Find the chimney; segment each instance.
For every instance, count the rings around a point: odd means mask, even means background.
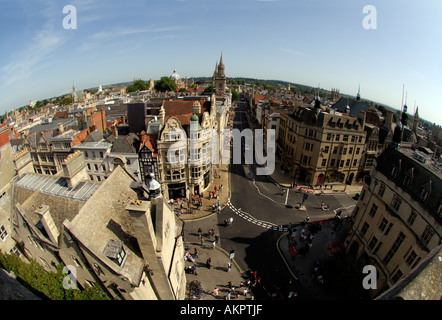
[[[145,265],[147,265],[150,279],[155,292],[160,300],[172,300],[174,299],[168,278],[164,266],[161,261],[161,253],[162,241],[161,236],[163,232],[162,217],[162,211],[156,209],[162,207],[164,203],[160,202],[155,206],[149,201],[134,200],[125,208],[129,213],[133,229],[135,233],[144,261]],[[155,230],[159,233],[158,239]]]
[[[88,181],[89,179],[86,169],[86,165],[83,153],[78,150],[74,153],[69,155],[62,164],[62,168],[61,177],[65,178],[69,187],[74,188],[79,182],[84,181]]]
[[[58,127],[59,133],[63,133],[64,132],[64,128],[63,123],[59,122],[61,123],[58,123]]]
[[[40,205],[38,209],[34,212],[40,217],[40,220],[45,230],[49,237],[52,242],[58,245],[58,238],[60,234],[52,218],[51,214],[49,210],[49,206],[45,205]]]

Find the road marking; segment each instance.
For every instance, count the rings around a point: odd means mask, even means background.
[[[270,222],[266,221],[259,220],[254,217],[250,214],[234,207],[230,200],[227,204],[227,205],[232,211],[242,218],[258,226],[269,229],[278,230],[278,229],[282,230],[287,231],[287,228],[281,228],[281,226],[278,226]]]

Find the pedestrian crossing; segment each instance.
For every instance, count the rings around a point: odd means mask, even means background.
[[[270,229],[270,230],[286,232],[288,231],[288,228],[283,226],[279,226],[273,223],[257,219],[248,213],[241,210],[242,209],[235,208],[231,202],[229,201],[227,205],[235,214],[251,223],[252,223],[263,228]]]

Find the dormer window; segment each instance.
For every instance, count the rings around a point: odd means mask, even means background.
[[[420,197],[421,200],[425,202],[428,198],[429,194],[428,190],[427,190],[424,188],[422,188],[421,192],[419,197]]]
[[[103,251],[104,254],[111,260],[121,267],[125,261],[127,256],[127,255],[123,247],[123,242],[110,239]]]
[[[391,175],[393,178],[397,178],[398,172],[399,172],[399,168],[395,166],[393,166],[391,171]]]

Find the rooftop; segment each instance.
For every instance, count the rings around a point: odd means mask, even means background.
[[[32,174],[25,174],[16,184],[16,186],[28,189],[33,191],[38,190],[45,194],[68,198],[81,201],[87,201],[98,188],[100,184],[92,181],[82,182],[78,183],[78,185],[73,188],[68,187],[66,180],[63,178],[55,176]]]

